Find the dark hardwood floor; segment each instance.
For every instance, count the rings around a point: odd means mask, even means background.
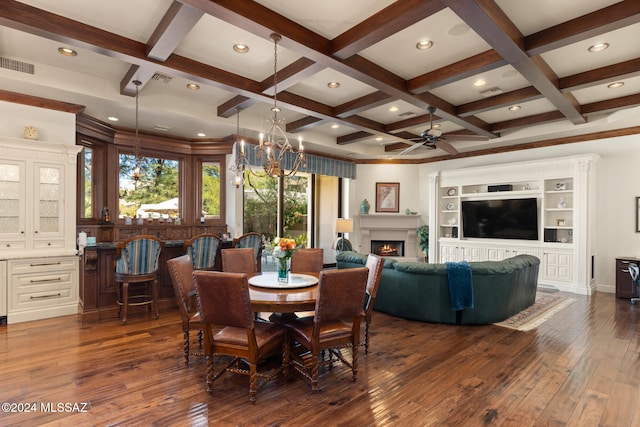
[[[131,315],[126,327],[116,321],[82,325],[76,315],[0,327],[0,402],[29,405],[34,412],[10,413],[0,412],[0,425],[129,426],[145,425],[168,426],[206,425],[277,426],[372,425],[425,426],[635,426],[640,425],[640,336],[637,325],[640,320],[640,307],[632,306],[628,300],[617,300],[612,294],[598,293],[591,297],[568,294],[577,300],[534,331],[520,332],[492,325],[468,327],[411,322],[376,312],[373,319],[372,350],[366,357],[361,351],[359,381],[352,383],[348,369],[338,364],[332,371],[320,370],[321,393],[311,394],[310,385],[293,374],[288,378],[280,377],[259,390],[257,405],[248,401],[248,377],[227,374],[214,384],[214,393],[205,392],[205,360],[196,357],[185,367],[181,353],[182,335],[177,312],[162,312],[160,320],[150,320],[145,313]]]

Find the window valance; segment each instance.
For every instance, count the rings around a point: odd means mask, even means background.
[[[344,178],[355,179],[356,164],[354,162],[336,159],[310,154],[305,154],[306,163],[306,167],[300,167],[297,171],[321,175],[334,176]],[[256,146],[251,144],[246,144],[245,149],[246,157],[250,165],[255,166],[260,166],[260,160],[256,154]],[[294,163],[296,157],[291,153],[285,153],[285,157],[283,162],[284,168],[290,170]],[[236,147],[236,157],[238,152],[238,147]]]

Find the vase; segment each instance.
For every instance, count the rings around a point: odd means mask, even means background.
[[[366,198],[361,202],[360,209],[360,213],[363,214],[368,214],[370,209],[370,205]]]
[[[289,263],[290,259],[288,258],[279,258],[278,261],[278,282],[288,282],[289,268]]]

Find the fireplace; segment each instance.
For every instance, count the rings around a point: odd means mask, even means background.
[[[400,240],[371,240],[371,252],[377,255],[384,256],[404,257],[404,241]]]
[[[394,248],[384,248],[384,255],[393,258],[401,259],[405,261],[418,261],[417,248],[417,239],[416,230],[421,224],[421,217],[417,215],[389,214],[365,214],[357,216],[360,242],[358,247],[360,251],[365,252],[380,253],[380,247],[386,244]],[[378,246],[375,242],[379,242],[383,244]],[[398,254],[393,254],[395,249]]]

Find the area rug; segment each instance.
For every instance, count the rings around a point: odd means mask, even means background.
[[[528,331],[536,328],[552,317],[566,307],[575,302],[575,299],[548,292],[539,291],[536,296],[536,302],[531,306],[525,309],[511,317],[501,322],[495,323],[496,325],[521,331]]]

